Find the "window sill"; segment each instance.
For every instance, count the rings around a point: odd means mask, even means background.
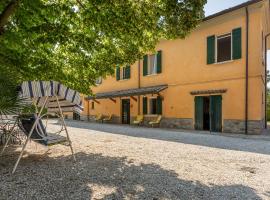
[[[218,65],[234,62],[233,61],[235,60],[227,60],[229,61],[217,62],[213,64]]]
[[[159,75],[160,74],[157,73],[153,74],[146,75],[143,77],[150,77]]]
[[[131,79],[121,79],[117,81],[121,82],[124,82],[129,80]]]

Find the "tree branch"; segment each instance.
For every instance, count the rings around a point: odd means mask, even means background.
[[[2,35],[4,31],[4,27],[7,23],[10,17],[15,11],[18,4],[20,0],[11,0],[11,2],[6,6],[4,10],[0,15],[0,35]]]

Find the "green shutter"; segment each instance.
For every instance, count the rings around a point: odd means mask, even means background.
[[[144,55],[146,56],[143,56],[143,76],[149,75],[148,74],[148,55]]]
[[[120,79],[120,67],[116,67],[116,80],[119,81]]]
[[[162,72],[162,51],[158,51],[157,56],[157,72],[158,74]]]
[[[159,95],[157,98],[157,113],[158,115],[162,115],[162,99]]]
[[[130,67],[128,64],[125,68],[125,79],[130,79]]]
[[[222,130],[222,96],[218,95],[214,96],[211,96],[210,99],[210,115],[211,115],[210,119],[211,119],[210,125],[210,130],[214,132],[221,132]]]
[[[148,97],[143,97],[143,114],[147,114],[148,112],[147,98]]]
[[[207,64],[211,64],[215,63],[215,35],[207,37]]]
[[[242,29],[240,28],[236,28],[238,29],[234,29],[232,32],[233,48],[233,57],[234,61],[236,59],[241,59],[242,55]]]
[[[203,97],[199,96],[197,97],[195,97],[195,129],[198,130],[203,130]]]

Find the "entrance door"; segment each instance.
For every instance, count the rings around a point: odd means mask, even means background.
[[[216,96],[205,96],[195,97],[195,129],[198,130],[209,130],[213,132],[221,132],[222,130],[222,96],[218,95]]]
[[[216,132],[221,132],[222,130],[222,96],[218,95],[216,96],[211,96],[210,99],[210,109],[211,121],[210,123],[211,131]]]
[[[122,102],[122,124],[130,124],[130,100],[128,99],[123,99]]]

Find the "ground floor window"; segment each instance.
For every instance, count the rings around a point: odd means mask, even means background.
[[[151,98],[143,97],[143,114],[157,115],[161,115],[162,113],[162,98],[159,96],[155,98]]]
[[[149,101],[149,114],[157,114],[157,99],[155,98],[151,98]]]

